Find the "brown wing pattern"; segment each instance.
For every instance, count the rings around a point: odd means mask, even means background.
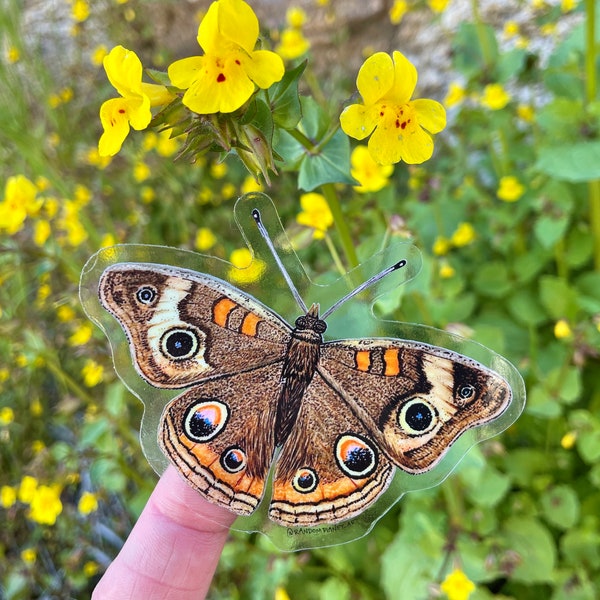
[[[393,463],[407,472],[418,473],[427,471],[437,464],[454,441],[466,430],[498,417],[509,405],[511,397],[510,386],[502,377],[472,360],[447,350],[413,342],[379,339],[334,342],[323,345],[318,370],[326,381],[342,396],[382,450]]]
[[[134,363],[141,376],[156,387],[173,388],[185,387],[210,376],[243,371],[281,360],[285,352],[291,329],[287,323],[257,301],[218,279],[191,271],[156,265],[122,263],[106,268],[99,283],[99,296],[104,307],[118,319],[127,335]]]

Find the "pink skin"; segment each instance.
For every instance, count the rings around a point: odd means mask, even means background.
[[[198,600],[206,596],[223,547],[227,538],[229,526],[235,521],[236,515],[205,500],[181,478],[171,465],[162,476],[125,544],[98,584],[92,596],[92,600],[124,600],[141,598],[145,600]]]

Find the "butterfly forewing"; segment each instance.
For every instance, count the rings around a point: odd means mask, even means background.
[[[285,353],[291,329],[282,319],[257,301],[219,279],[190,271],[163,266],[124,263],[112,266],[105,270],[100,282],[99,293],[102,304],[118,319],[127,335],[134,363],[141,376],[157,387],[175,388],[184,387],[208,377],[228,373],[235,373],[281,360]]]
[[[365,425],[381,449],[396,466],[410,473],[421,473],[429,470],[438,463],[455,440],[468,429],[490,421],[504,412],[510,402],[511,392],[508,383],[496,373],[469,359],[448,350],[414,342],[380,339],[331,342],[322,347],[319,371],[332,387],[338,390],[352,410]]]

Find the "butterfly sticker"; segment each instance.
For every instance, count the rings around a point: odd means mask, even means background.
[[[353,519],[373,505],[388,489],[397,471],[414,476],[430,472],[443,458],[463,433],[498,420],[513,402],[513,391],[507,379],[494,370],[455,351],[424,342],[386,337],[327,340],[328,317],[347,301],[407,265],[404,259],[379,272],[321,314],[317,303],[306,306],[287,273],[256,210],[251,214],[302,311],[293,325],[251,295],[218,277],[188,269],[150,262],[127,261],[108,265],[101,273],[96,293],[102,307],[117,320],[126,336],[130,355],[137,374],[154,388],[175,392],[158,417],[158,444],[163,453],[193,487],[208,500],[243,516],[252,515],[263,502],[268,504],[268,519],[289,528],[337,524]]]

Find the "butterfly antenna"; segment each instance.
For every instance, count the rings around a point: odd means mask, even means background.
[[[252,216],[254,219],[261,235],[266,243],[274,258],[282,274],[296,301],[302,310],[306,313],[309,311],[307,307],[295,286],[289,274],[285,268],[281,260],[267,231],[262,222],[259,210],[255,208],[252,211]]]
[[[344,303],[364,290],[382,279],[389,274],[403,267],[408,263],[403,259],[393,265],[383,270],[379,273],[373,276],[346,295],[339,300],[319,317],[324,320]]]

